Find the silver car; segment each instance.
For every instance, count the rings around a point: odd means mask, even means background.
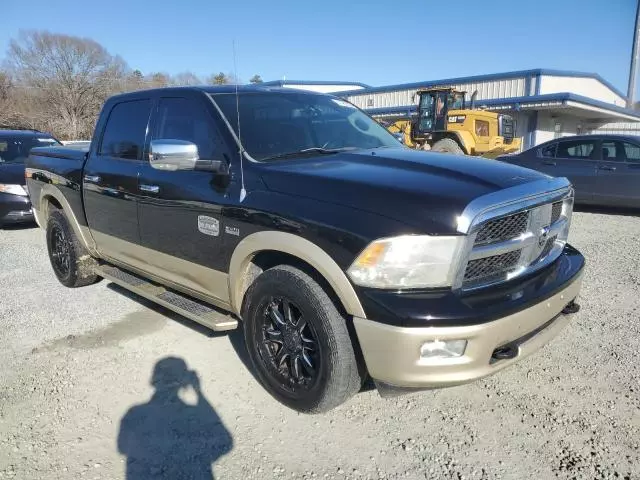
[[[640,208],[640,137],[615,135],[587,135],[559,138],[539,145],[519,154],[499,156],[498,160],[526,167],[556,177],[567,177],[575,187],[577,203],[607,206]]]

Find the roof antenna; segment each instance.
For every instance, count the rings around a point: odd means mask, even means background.
[[[236,59],[236,53],[235,38],[233,41],[233,56],[235,83],[236,108],[237,112],[237,126],[238,130],[239,150],[240,162],[241,184],[240,196],[239,199],[240,203],[245,199],[246,195],[246,191],[244,181],[243,163],[244,149],[241,137],[240,117],[239,110],[238,77]]]

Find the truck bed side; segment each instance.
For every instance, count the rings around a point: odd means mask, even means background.
[[[33,148],[26,163],[27,183],[36,218],[41,227],[46,220],[47,211],[50,203],[60,208],[69,209],[80,227],[87,227],[82,200],[82,174],[88,148],[58,147]]]

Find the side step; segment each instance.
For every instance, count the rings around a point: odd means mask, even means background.
[[[203,302],[168,289],[163,286],[153,283],[141,277],[112,265],[99,265],[95,270],[96,274],[138,295],[167,308],[183,316],[201,324],[215,331],[233,330],[238,327],[238,322],[235,318],[220,311]]]

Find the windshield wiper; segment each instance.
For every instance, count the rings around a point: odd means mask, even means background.
[[[296,151],[283,153],[263,158],[262,161],[266,161],[289,158],[303,156],[313,154],[324,155],[337,153],[357,149],[354,147],[350,147],[334,148],[330,149],[319,147],[311,147]]]

